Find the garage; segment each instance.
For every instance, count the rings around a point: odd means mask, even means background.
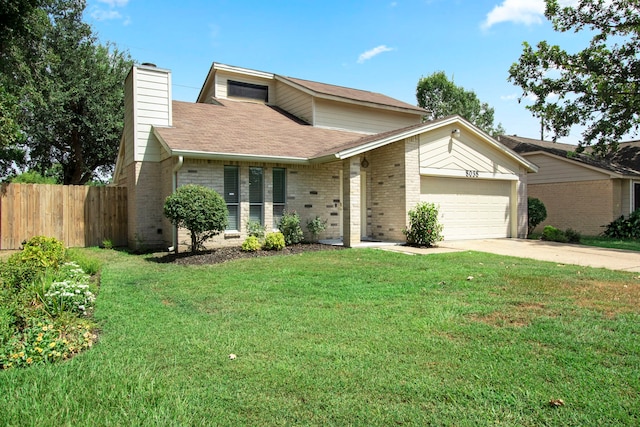
[[[431,176],[421,176],[421,201],[434,203],[439,206],[439,213],[440,221],[443,226],[443,235],[445,240],[454,240],[511,237],[511,224],[512,208],[511,204],[512,182],[508,180],[501,180],[458,178]]]

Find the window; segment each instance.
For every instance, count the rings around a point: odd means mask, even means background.
[[[640,209],[640,183],[635,183],[634,186],[634,211]]]
[[[273,219],[274,223],[273,225],[274,229],[277,229],[285,208],[286,192],[285,182],[286,172],[284,168],[273,168]]]
[[[264,203],[263,178],[263,169],[260,167],[249,167],[249,201],[250,207],[249,220],[252,222],[257,222],[263,225],[263,207]]]
[[[227,96],[245,98],[263,101],[264,103],[268,102],[268,86],[228,80],[227,83]]]
[[[239,225],[239,171],[238,166],[224,166],[224,197],[229,213],[227,230],[240,230]]]

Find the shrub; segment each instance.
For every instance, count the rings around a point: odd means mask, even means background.
[[[266,235],[265,242],[263,246],[264,250],[274,250],[278,251],[284,249],[285,245],[285,241],[284,236],[281,232],[275,232],[273,233],[269,233]]]
[[[164,206],[164,214],[175,226],[189,229],[191,237],[191,252],[195,253],[204,246],[205,241],[223,231],[228,223],[228,211],[224,199],[214,190],[198,185],[189,184],[178,188],[175,193],[167,197]]]
[[[409,211],[409,228],[403,230],[409,245],[424,246],[429,247],[442,240],[442,231],[443,227],[438,220],[438,207],[432,203],[423,202],[418,204],[415,208]]]
[[[253,252],[257,251],[261,249],[261,244],[259,240],[256,236],[248,236],[244,241],[241,247],[242,250],[248,252]]]
[[[568,229],[564,231],[565,236],[569,244],[570,243],[580,243],[581,239],[581,234],[577,231],[570,228],[568,228]]]
[[[611,238],[622,239],[635,239],[640,238],[640,210],[636,210],[626,219],[622,216],[605,226],[604,235]]]
[[[66,251],[62,242],[53,237],[35,236],[24,243],[21,251],[15,253],[9,257],[5,263],[0,266],[0,280],[14,287],[20,287],[32,282],[41,275],[48,269],[56,269],[64,262],[66,255]]]
[[[300,218],[298,214],[294,211],[290,212],[285,211],[278,225],[280,232],[284,235],[285,244],[288,245],[296,244],[300,242],[304,239],[304,235],[300,225]]]
[[[535,228],[547,218],[547,213],[546,208],[542,201],[536,198],[528,197],[528,233],[531,234]]]
[[[258,238],[259,239],[263,239],[265,236],[265,227],[257,221],[251,221],[251,220],[247,222],[247,232],[249,236],[254,236]]]
[[[542,240],[558,242],[567,244],[568,240],[564,232],[561,230],[552,226],[544,226],[543,233],[541,237]]]
[[[313,241],[317,241],[320,233],[326,229],[327,221],[328,220],[324,220],[317,215],[313,220],[307,220],[307,230],[311,233]]]

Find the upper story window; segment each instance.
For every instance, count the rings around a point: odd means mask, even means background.
[[[259,100],[259,101],[268,102],[268,86],[230,80],[227,80],[227,97],[237,97],[241,98]]]

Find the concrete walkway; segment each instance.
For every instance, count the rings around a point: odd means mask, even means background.
[[[413,254],[429,254],[462,251],[475,251],[554,262],[560,264],[569,264],[634,272],[640,272],[640,252],[600,248],[582,245],[566,244],[536,240],[518,239],[484,239],[480,240],[472,240],[440,242],[436,248],[416,248],[399,245],[384,245],[376,246],[381,249]]]

